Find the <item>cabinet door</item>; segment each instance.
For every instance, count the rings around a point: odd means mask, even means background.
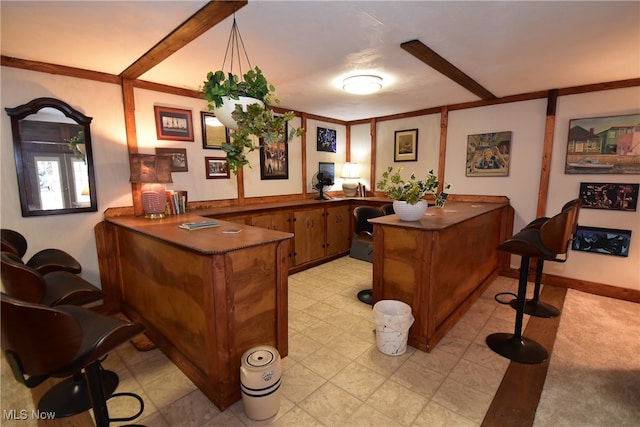
[[[273,213],[253,216],[251,220],[251,225],[258,227],[279,231],[286,232],[290,232],[290,219],[289,212],[279,212],[277,213]]]
[[[324,257],[325,233],[325,226],[324,209],[313,209],[294,212],[294,229],[295,265],[299,265],[320,258]]]
[[[350,239],[351,211],[350,206],[346,205],[344,206],[332,207],[326,209],[327,215],[326,221],[327,225],[326,234],[326,255],[329,256],[348,251],[350,247]]]
[[[229,216],[222,216],[216,217],[213,219],[217,218],[226,221],[241,224],[249,224],[249,221],[250,217],[246,215],[231,215]]]

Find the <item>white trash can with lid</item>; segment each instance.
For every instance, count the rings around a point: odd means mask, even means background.
[[[400,355],[406,352],[409,329],[415,320],[409,305],[403,302],[394,300],[380,300],[373,307],[371,318],[376,325],[376,342],[378,350],[387,355]]]
[[[276,348],[269,346],[259,346],[247,350],[242,357],[240,372],[241,394],[245,413],[252,420],[263,420],[272,417],[278,412],[280,405],[281,367],[281,358]]]

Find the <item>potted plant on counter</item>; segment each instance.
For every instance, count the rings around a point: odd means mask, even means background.
[[[273,85],[268,83],[261,70],[257,66],[243,75],[241,80],[237,75],[221,71],[209,72],[203,88],[204,97],[208,102],[208,107],[225,126],[233,130],[230,135],[230,142],[222,142],[222,148],[226,155],[230,170],[236,175],[239,168],[249,164],[245,154],[260,147],[260,144],[268,145],[284,141],[288,143],[293,137],[302,135],[303,128],[294,128],[284,136],[285,124],[296,115],[292,112],[281,114],[275,114],[269,106],[273,102],[279,104],[279,100],[273,97],[275,89]],[[258,143],[252,137],[257,137]]]
[[[443,207],[448,195],[443,191],[438,193],[439,182],[437,176],[433,174],[433,170],[430,170],[425,178],[420,180],[416,178],[415,174],[412,174],[408,180],[404,180],[401,175],[403,168],[399,167],[394,171],[390,165],[382,176],[382,180],[378,182],[376,188],[384,192],[389,198],[393,200],[393,207],[396,214],[404,221],[417,221],[423,216],[427,209],[429,203],[422,197],[428,194],[433,194],[435,198],[435,204],[439,207]],[[445,184],[443,189],[447,190],[452,186],[449,184]]]

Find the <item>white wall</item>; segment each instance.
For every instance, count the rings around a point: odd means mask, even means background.
[[[24,233],[31,244],[27,256],[44,247],[58,247],[72,253],[84,267],[83,276],[95,284],[100,283],[93,228],[102,218],[105,208],[132,205],[121,89],[116,85],[2,67],[1,84],[2,108],[15,107],[38,97],[50,96],[60,99],[93,118],[91,125],[99,212],[21,218],[9,116],[2,114],[2,144],[0,153],[1,193],[0,220],[2,227],[15,229]],[[515,231],[535,217],[536,210],[547,100],[530,101],[450,112],[444,181],[452,183],[451,193],[503,195],[509,197],[515,210]],[[189,190],[190,201],[237,198],[236,180],[206,180],[204,169],[204,156],[223,157],[222,150],[202,149],[200,111],[206,111],[206,102],[196,99],[136,89],[136,121],[140,151],[151,153],[158,147],[186,147],[189,173],[173,173],[174,184],[168,188]],[[558,98],[555,135],[547,215],[553,215],[568,200],[578,196],[579,182],[594,181],[594,175],[564,175],[564,166],[569,119],[635,113],[640,112],[640,88],[629,88]],[[548,263],[544,271],[581,280],[640,290],[640,212],[607,212],[582,209],[579,224],[633,230],[629,258],[570,251],[570,261],[563,264]],[[406,174],[437,169],[440,132],[440,114],[377,123],[376,170],[378,179],[388,165],[403,166]],[[465,177],[467,135],[508,130],[513,132],[511,151],[511,170],[508,177]],[[311,191],[311,177],[317,172],[318,162],[334,162],[337,177],[331,190],[340,191],[342,181],[339,176],[346,157],[346,130],[344,126],[313,120],[307,120],[307,191]],[[256,152],[250,158],[254,168],[245,168],[245,197],[301,193],[301,145],[297,138],[289,145],[290,167],[288,180],[261,181]],[[155,133],[154,104],[193,110],[194,142],[159,141]],[[351,160],[360,163],[361,181],[371,190],[375,184],[370,182],[371,144],[369,123],[351,127]],[[394,131],[418,128],[418,161],[393,163]],[[316,151],[317,126],[337,129],[337,153]],[[639,183],[640,175],[597,175],[597,181]],[[300,126],[300,118],[295,118],[292,125]],[[512,265],[519,266],[515,257]]]

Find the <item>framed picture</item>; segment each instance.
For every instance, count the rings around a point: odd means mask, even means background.
[[[337,134],[335,129],[329,129],[321,127],[317,127],[317,151],[331,152],[336,153],[336,140]]]
[[[629,211],[636,211],[640,184],[602,183],[580,183],[580,190],[581,207],[589,209],[599,209]]]
[[[229,130],[216,118],[215,114],[208,112],[201,112],[202,134],[202,143],[204,149],[221,149],[224,142],[229,142]]]
[[[575,239],[572,248],[575,250],[626,257],[628,256],[631,237],[631,230],[626,230],[612,229],[593,227],[578,226]]]
[[[394,148],[394,162],[411,161],[417,161],[418,141],[418,129],[395,131]]]
[[[332,183],[335,182],[335,164],[333,163],[323,162],[319,162],[319,164],[318,171],[322,173],[325,179],[328,178],[330,179]]]
[[[640,114],[593,118],[575,119],[570,120],[565,169],[565,174],[640,174]]]
[[[498,132],[482,134],[468,135],[467,146],[467,153],[466,176],[508,176],[510,168],[510,150],[512,135],[511,131]]]
[[[171,172],[188,172],[188,166],[186,149],[178,148],[159,148],[159,147],[155,149],[157,155],[165,155],[171,157]]]
[[[230,173],[229,166],[225,157],[205,157],[205,161],[206,179],[221,179],[230,178]]]
[[[155,117],[157,138],[160,140],[169,140],[194,141],[192,118],[192,114],[190,110],[180,109],[158,106],[154,106]]]
[[[286,136],[288,132],[288,126],[286,122],[283,131],[283,138],[282,142],[274,143],[266,145],[261,142],[260,147],[260,174],[262,180],[289,179],[289,165],[288,144],[286,141]]]

